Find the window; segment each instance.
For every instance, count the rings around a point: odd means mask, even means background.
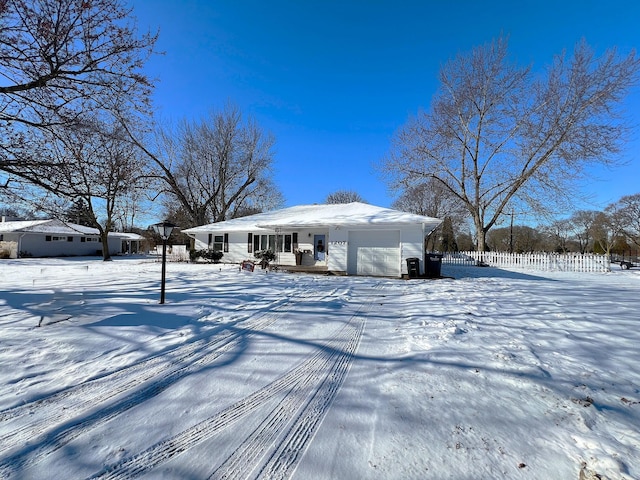
[[[223,247],[224,239],[223,235],[215,235],[213,239],[213,248],[211,248],[215,251],[223,251]]]
[[[73,238],[75,237],[72,236],[68,236],[67,239],[68,242],[73,242]]]
[[[292,252],[292,234],[286,234],[284,235],[276,235],[276,247],[278,252]]]
[[[228,237],[226,233],[222,235],[218,235],[208,234],[208,248],[214,251],[223,252],[229,252]]]
[[[248,252],[250,253],[265,250],[271,250],[275,252],[291,252],[294,247],[294,243],[297,238],[297,234],[271,235],[250,234],[248,238]]]
[[[52,236],[48,235],[46,236],[45,237],[45,241],[68,241],[67,237],[65,236]]]

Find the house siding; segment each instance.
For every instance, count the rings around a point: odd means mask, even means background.
[[[44,234],[39,233],[35,234],[25,233],[4,233],[5,243],[11,243],[11,258],[17,258],[20,254],[35,257],[83,256],[90,256],[97,255],[102,249],[102,244],[100,241],[94,242],[81,242],[82,235]],[[109,250],[111,255],[116,255],[120,253],[121,249],[121,240],[118,238],[109,238]],[[64,237],[66,240],[56,241],[47,241],[46,237]],[[68,241],[68,237],[72,237],[73,241]]]
[[[421,259],[421,273],[424,273],[423,230],[421,225],[409,225],[384,228],[377,227],[365,228],[359,227],[354,229],[346,227],[311,228],[291,230],[282,230],[279,234],[283,235],[297,233],[298,243],[298,249],[312,253],[303,255],[302,265],[306,266],[319,265],[326,265],[329,271],[344,272],[349,271],[349,233],[354,231],[363,232],[369,232],[375,236],[376,232],[393,230],[399,232],[399,239],[398,246],[400,263],[399,268],[400,274],[407,274],[406,258],[416,257]],[[254,248],[250,253],[248,247],[248,233],[252,233],[252,238],[256,235],[275,235],[275,231],[262,230],[253,232],[228,232],[228,250],[221,259],[221,263],[238,264],[246,260],[254,260]],[[315,235],[326,235],[327,247],[326,261],[315,261],[313,257],[314,246],[313,241]],[[209,232],[195,233],[194,248],[199,249],[208,249]],[[281,265],[296,265],[295,253],[291,252],[280,252],[276,262]],[[215,231],[212,235],[225,235],[225,231]]]
[[[401,229],[401,271],[403,275],[409,274],[408,273],[406,258],[416,258],[420,259],[420,273],[424,275],[424,232],[421,225],[417,225],[415,226],[409,226]]]
[[[98,255],[102,249],[102,245],[101,241],[81,242],[82,235],[71,235],[53,234],[49,235],[39,234],[25,234],[19,242],[21,252],[24,252],[34,257],[80,256],[85,256]],[[120,253],[121,242],[121,238],[109,238],[109,251],[112,256]],[[57,237],[73,237],[72,241],[65,240],[61,241],[47,241],[46,236]],[[93,236],[85,236],[85,238],[98,238]]]
[[[252,236],[259,235],[276,235],[275,231],[269,231],[263,230],[251,232],[244,231],[240,232],[228,232],[228,245],[228,252],[223,252],[222,263],[240,263],[246,260],[255,260],[255,249],[251,248],[251,252],[248,251],[248,233],[252,233]],[[298,234],[298,249],[313,251],[313,237],[315,230],[300,230],[290,231],[283,231],[278,235],[289,235]],[[294,251],[293,241],[292,243],[291,252],[279,252],[279,257],[276,262],[282,265],[296,265],[296,260]],[[194,249],[199,250],[210,248],[208,241],[209,237],[208,232],[194,234]],[[314,261],[311,255],[305,255],[303,258],[303,264],[308,265],[313,265]],[[221,232],[215,231],[212,235],[223,235],[227,232]]]
[[[328,246],[329,246],[328,265],[328,270],[339,272],[347,272],[348,244],[348,229],[332,227],[329,233]]]
[[[423,241],[425,228],[430,231],[440,223],[439,219],[412,214],[356,202],[336,205],[302,205],[206,225],[185,230],[194,239],[195,249],[208,248],[208,236],[229,234],[230,246],[221,261],[228,263],[237,263],[254,258],[254,251],[265,247],[264,243],[257,245],[252,241],[256,235],[295,234],[297,240],[293,241],[292,250],[307,251],[302,260],[302,266],[326,266],[329,271],[369,275],[400,276],[407,273],[406,259],[411,257],[424,258]],[[283,265],[295,265],[296,255],[292,252],[277,252],[276,263]],[[248,242],[252,242],[253,249],[247,249]],[[324,242],[324,249],[320,248],[320,241]],[[352,237],[353,245],[349,244]]]

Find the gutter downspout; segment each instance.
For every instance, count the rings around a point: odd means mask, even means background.
[[[21,233],[18,238],[18,242],[16,255],[16,259],[20,258],[20,252],[22,251],[21,244],[22,238],[27,234],[25,233]]]

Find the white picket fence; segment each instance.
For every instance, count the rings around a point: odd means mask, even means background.
[[[167,262],[189,262],[189,253],[185,245],[174,245],[167,247],[167,251],[166,258]],[[157,261],[161,261],[162,255],[162,245],[160,245],[150,252],[151,254],[156,256]]]
[[[609,256],[596,254],[584,254],[568,253],[564,254],[540,252],[519,254],[504,252],[457,252],[444,254],[442,262],[448,264],[471,265],[486,265],[501,268],[512,268],[530,270],[581,272],[609,272],[611,263]]]

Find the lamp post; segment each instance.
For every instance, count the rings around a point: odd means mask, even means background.
[[[162,270],[161,289],[161,293],[160,304],[165,304],[165,289],[166,267],[166,250],[167,240],[171,234],[172,230],[177,226],[165,220],[164,222],[152,225],[155,232],[160,235],[163,241],[162,260]]]

